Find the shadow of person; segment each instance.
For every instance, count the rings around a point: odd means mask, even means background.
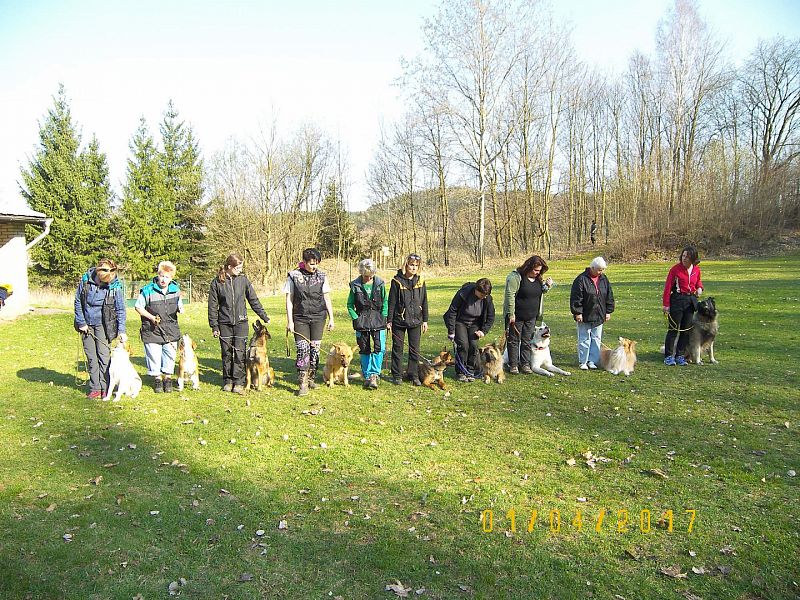
[[[18,370],[16,375],[20,378],[30,382],[56,385],[67,388],[76,389],[76,375],[73,373],[63,373],[42,367],[33,367]]]

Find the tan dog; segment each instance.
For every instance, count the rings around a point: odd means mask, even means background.
[[[446,348],[429,363],[426,361],[420,361],[418,369],[418,376],[422,385],[435,390],[437,385],[442,390],[446,390],[444,379],[444,372],[447,367],[455,365],[455,361],[451,353]]]
[[[635,365],[637,361],[637,356],[635,352],[636,342],[623,337],[619,337],[619,346],[613,349],[602,347],[600,351],[600,366],[614,375],[623,373],[627,376],[633,373]]]
[[[121,395],[126,394],[132,398],[136,398],[141,390],[142,384],[141,378],[135,369],[130,359],[131,354],[129,342],[118,344],[111,353],[109,370],[110,376],[109,387],[107,394],[103,400],[108,402],[116,386],[117,389],[113,402],[119,401]]]
[[[350,363],[357,348],[351,348],[348,344],[342,343],[336,343],[330,349],[323,372],[323,376],[326,384],[331,388],[337,382],[345,386],[349,386],[348,373],[347,373]]]
[[[245,390],[254,388],[258,391],[262,390],[264,385],[271,388],[275,380],[274,369],[270,366],[267,349],[267,341],[272,338],[266,327],[258,318],[253,325],[254,335],[250,342],[246,359],[246,379]]]
[[[188,334],[184,334],[180,339],[178,345],[178,365],[177,386],[179,391],[183,391],[184,387],[184,381],[191,381],[193,390],[199,390],[199,366],[196,354],[196,343]]]
[[[503,359],[502,352],[498,344],[497,343],[487,345],[481,349],[479,354],[484,382],[489,384],[493,378],[497,383],[503,383],[505,380],[505,374],[503,368]]]

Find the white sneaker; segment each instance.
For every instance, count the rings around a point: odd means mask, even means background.
[[[585,363],[583,363],[579,365],[579,368],[582,370],[588,370],[589,368],[587,364]]]
[[[591,369],[597,369],[597,366],[592,362],[588,362],[588,368]]]

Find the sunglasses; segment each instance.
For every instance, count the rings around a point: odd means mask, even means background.
[[[421,260],[421,256],[417,254],[411,254],[408,256],[408,260],[414,260],[419,261]]]
[[[96,269],[96,271],[102,273],[115,272],[118,270],[115,268],[109,268],[101,267]]]

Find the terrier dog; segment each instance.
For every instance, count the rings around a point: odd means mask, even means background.
[[[257,391],[261,391],[264,385],[271,388],[275,380],[274,369],[270,366],[267,349],[267,340],[271,339],[271,336],[267,329],[266,325],[257,319],[253,325],[254,335],[250,342],[246,359],[246,379],[245,390],[249,389],[254,387]]]
[[[636,342],[623,337],[619,337],[619,347],[612,349],[603,347],[600,351],[600,366],[614,375],[623,373],[627,376],[634,372],[634,367],[637,361],[637,356],[635,352]]]
[[[422,385],[435,390],[437,385],[442,390],[446,390],[444,379],[444,372],[447,367],[455,365],[455,361],[451,353],[445,348],[429,363],[426,361],[419,361],[418,376]]]
[[[331,388],[337,382],[347,387],[349,386],[349,380],[347,371],[355,353],[359,349],[350,347],[347,343],[336,343],[331,348],[327,357],[323,372],[323,376],[326,384]]]
[[[497,343],[487,345],[481,349],[479,354],[483,375],[484,383],[490,383],[493,378],[498,383],[505,382],[505,374],[503,370],[503,359],[501,349]]]
[[[188,334],[184,334],[179,341],[178,346],[178,365],[177,386],[179,391],[183,391],[184,387],[184,381],[191,381],[193,390],[199,390],[199,366],[196,354],[196,343]]]
[[[135,369],[130,359],[130,344],[126,342],[117,345],[115,349],[111,352],[110,365],[110,374],[109,387],[107,394],[103,400],[108,401],[111,397],[113,390],[117,388],[116,394],[113,400],[115,402],[119,401],[122,394],[125,394],[132,398],[136,398],[141,390],[142,384],[141,378]]]

